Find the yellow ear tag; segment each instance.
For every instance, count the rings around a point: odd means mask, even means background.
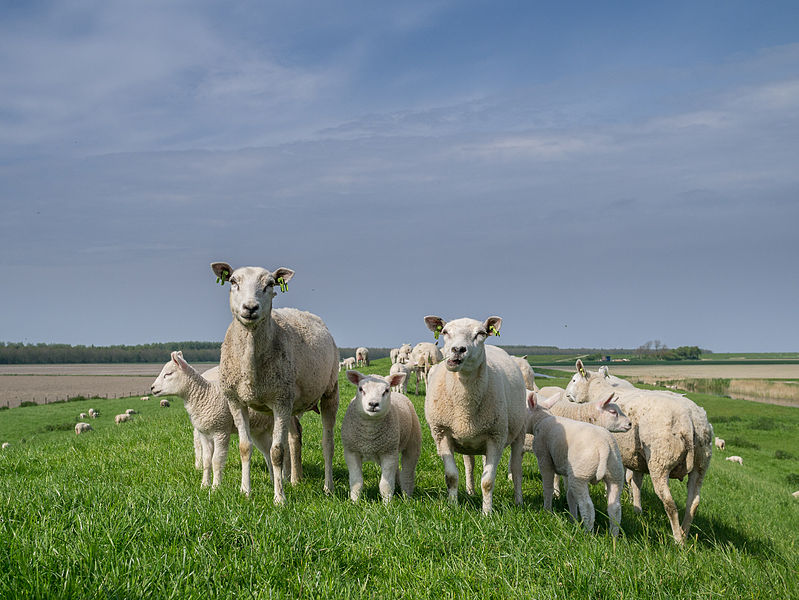
[[[580,373],[583,377],[587,377],[585,369],[581,367],[580,369]]]
[[[437,325],[435,330],[434,331],[434,337],[437,341],[443,328],[441,325]]]
[[[498,337],[500,336],[499,330],[493,325],[491,325],[489,329],[490,333],[490,334],[494,335]]]
[[[280,284],[280,288],[282,292],[287,292],[287,284],[282,276],[276,281]]]
[[[225,269],[226,270],[222,270],[221,276],[216,279],[217,283],[220,283],[220,285],[224,285],[227,280],[228,276],[230,275],[229,271]]]

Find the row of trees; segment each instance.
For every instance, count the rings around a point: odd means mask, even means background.
[[[670,349],[659,340],[651,340],[640,346],[636,349],[635,356],[642,358],[666,360],[696,360],[700,359],[703,352],[698,346],[681,346],[674,349]]]
[[[192,362],[219,362],[221,342],[202,342],[190,341],[185,342],[156,343],[136,345],[91,346],[62,344],[32,344],[0,342],[0,364],[46,364],[69,363],[155,363],[169,360],[171,351],[180,349],[184,351]]]

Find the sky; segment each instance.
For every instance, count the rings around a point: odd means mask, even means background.
[[[0,329],[0,341],[107,345],[221,339],[231,319],[226,289],[216,284],[210,262],[294,269],[289,291],[276,297],[274,307],[295,306],[322,316],[339,346],[395,346],[431,339],[422,317],[503,317],[499,343],[630,349],[655,339],[671,347],[695,345],[718,352],[799,351],[799,231],[799,2],[686,2],[308,1],[8,1],[0,3]]]

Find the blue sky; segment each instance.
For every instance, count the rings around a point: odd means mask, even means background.
[[[320,314],[340,345],[393,346],[430,337],[421,317],[503,316],[502,343],[631,348],[656,338],[673,347],[693,344],[719,351],[799,351],[796,311],[799,201],[799,6],[796,2],[546,3],[522,2],[86,2],[5,2],[0,7],[0,259],[6,276],[0,290],[0,340],[102,344],[221,339],[230,319],[226,291],[215,284],[209,262],[293,268],[297,275],[275,306],[295,306]]]

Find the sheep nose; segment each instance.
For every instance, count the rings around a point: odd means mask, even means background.
[[[377,407],[380,404],[377,402],[371,402],[371,401],[367,404],[369,404],[369,407],[373,409]]]
[[[259,308],[259,304],[256,302],[249,302],[242,305],[243,309],[251,313],[252,313],[256,312]]]
[[[462,354],[466,352],[466,347],[462,346],[460,347],[454,347],[453,346],[452,351],[457,354]]]

